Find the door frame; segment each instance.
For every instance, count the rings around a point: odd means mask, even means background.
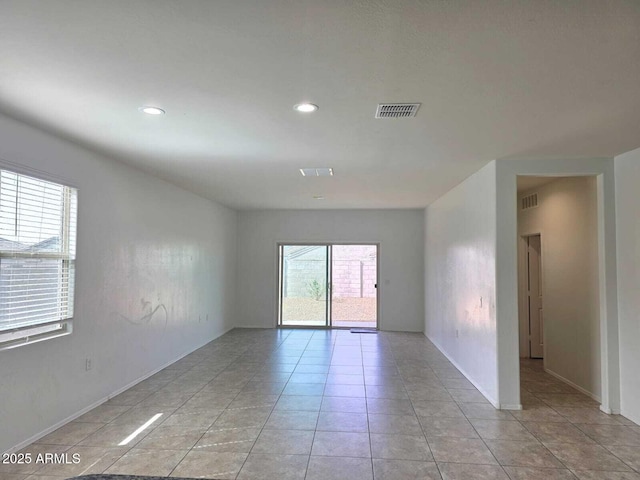
[[[533,236],[540,236],[540,282],[544,308],[545,289],[544,276],[545,249],[544,242],[544,236],[541,231],[534,231],[518,235],[518,290],[519,332],[519,336],[520,352],[524,343],[522,339],[523,334],[522,331],[525,319],[528,327],[529,318],[528,301],[528,293],[526,288],[528,271],[526,262],[527,258],[526,256],[528,244],[527,239]],[[543,328],[543,367],[546,367],[546,348],[547,342],[546,335],[547,329]],[[522,357],[522,351],[519,357],[531,359],[531,344],[529,336],[527,334],[526,349],[526,357]]]
[[[332,283],[332,272],[331,268],[332,258],[332,247],[335,245],[367,245],[376,247],[376,325],[375,330],[380,330],[381,323],[380,306],[381,290],[380,275],[380,242],[328,241],[321,241],[317,242],[309,241],[277,241],[275,250],[276,254],[275,265],[276,276],[275,287],[276,291],[275,298],[275,328],[316,329],[323,329],[328,330],[332,329],[343,330],[347,330],[355,327],[337,327],[332,325],[331,298],[331,294],[329,284]],[[280,325],[281,313],[282,291],[281,285],[282,277],[280,252],[281,246],[329,246],[327,258],[327,296],[328,324],[325,326],[304,326]]]
[[[606,413],[620,413],[620,360],[618,340],[617,264],[616,251],[615,205],[615,175],[613,158],[575,158],[548,157],[544,158],[523,158],[511,161],[491,161],[490,167],[495,174],[495,218],[497,222],[496,231],[496,284],[497,366],[497,399],[494,406],[505,409],[521,409],[519,360],[517,268],[518,223],[517,176],[548,176],[555,177],[578,176],[595,176],[597,181],[597,202],[598,274],[600,314],[600,338],[601,410]]]

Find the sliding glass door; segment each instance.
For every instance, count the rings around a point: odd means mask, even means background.
[[[285,327],[312,327],[377,328],[378,292],[377,286],[378,264],[378,246],[374,244],[332,244],[308,245],[280,244],[278,248],[278,325]]]
[[[325,327],[329,326],[329,304],[327,292],[329,285],[330,245],[279,245],[280,278],[279,293],[280,297],[279,322],[280,326],[296,326]]]
[[[357,328],[377,328],[377,245],[340,245],[336,244],[332,246],[331,274],[332,278],[331,287],[331,323],[334,327]]]

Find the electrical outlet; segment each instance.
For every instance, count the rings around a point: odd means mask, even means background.
[[[480,308],[484,307],[483,306],[483,299],[484,298],[480,297]]]
[[[88,371],[92,369],[92,359],[90,358],[86,358],[85,365],[86,371]]]

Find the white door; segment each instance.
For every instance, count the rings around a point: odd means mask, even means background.
[[[541,240],[540,235],[527,236],[527,279],[528,301],[529,331],[530,353],[530,358],[544,358],[543,331],[544,323],[543,310],[542,288],[541,251]]]

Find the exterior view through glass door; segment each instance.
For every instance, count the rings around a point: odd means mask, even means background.
[[[331,324],[336,327],[377,328],[377,245],[333,245],[331,259]]]
[[[279,272],[279,326],[302,326],[325,327],[329,325],[329,304],[327,295],[329,272],[329,257],[330,245],[279,245]]]
[[[278,326],[377,328],[377,266],[378,246],[373,244],[331,244],[311,245],[280,244],[278,248],[279,281],[278,286]]]

